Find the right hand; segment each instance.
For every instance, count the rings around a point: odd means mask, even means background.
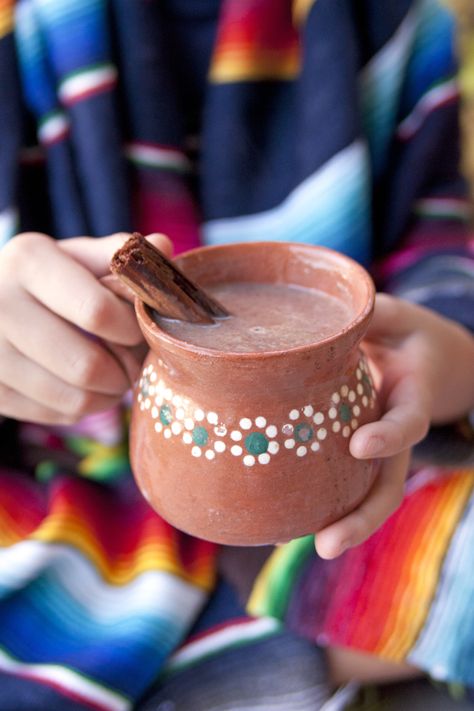
[[[141,362],[133,352],[143,341],[132,307],[100,283],[99,278],[109,273],[109,263],[112,256],[130,235],[124,233],[102,238],[80,237],[57,242],[44,234],[26,233],[14,237],[0,252],[0,415],[43,424],[72,424],[88,414],[107,409],[118,403],[139,373]],[[153,235],[147,238],[168,255],[171,251],[169,240],[162,235]]]

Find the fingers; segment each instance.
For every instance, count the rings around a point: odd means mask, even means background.
[[[336,557],[349,548],[358,545],[371,536],[400,505],[403,498],[404,484],[408,469],[410,457],[410,450],[406,450],[383,462],[377,478],[367,497],[361,505],[347,516],[317,533],[315,543],[317,552],[322,558],[329,559]]]
[[[401,451],[408,449],[423,439],[427,434],[430,424],[430,418],[431,406],[429,393],[419,381],[412,375],[407,375],[396,384],[389,395],[387,402],[388,410],[379,421],[362,426],[353,435],[350,442],[350,451],[353,456],[360,459],[389,457]]]
[[[131,237],[131,233],[118,233],[110,236],[98,238],[80,237],[59,241],[58,246],[67,254],[97,277],[102,277],[109,273],[109,265],[113,255],[117,250],[121,248],[126,240]],[[154,233],[146,236],[146,239],[163,252],[169,257],[172,253],[172,242],[163,234]]]
[[[378,340],[381,338],[399,337],[409,332],[412,328],[414,306],[406,302],[386,294],[377,293],[375,303],[374,313],[365,336],[365,340]]]
[[[140,373],[142,364],[146,356],[148,348],[147,344],[143,343],[132,348],[129,348],[109,343],[104,343],[103,345],[116,359],[120,364],[125,373],[127,374],[130,386],[133,387]]]
[[[2,329],[6,340],[26,357],[68,384],[93,392],[116,396],[123,394],[129,387],[128,378],[116,359],[101,346],[49,311],[22,292],[18,295],[12,293],[11,298],[15,303],[14,315],[6,311],[2,316]]]
[[[7,386],[0,384],[0,412],[2,415],[23,421],[51,425],[66,425],[73,424],[75,419],[36,402],[15,391]]]
[[[77,421],[86,414],[106,410],[118,403],[119,397],[100,394],[71,386],[24,356],[7,343],[3,343],[0,347],[0,357],[2,364],[0,376],[0,385],[12,389],[34,403],[42,406],[48,411],[54,411],[66,416],[68,420]]]
[[[442,318],[427,308],[383,293],[376,293],[375,307],[372,319],[364,338],[368,341],[389,341],[393,339],[397,340],[406,335],[417,331]]]
[[[115,343],[126,345],[136,345],[143,339],[132,309],[99,283],[90,271],[72,259],[49,238],[42,235],[24,235],[14,239],[16,248],[9,251],[9,266],[14,269],[20,285],[39,302],[52,312],[88,332]]]

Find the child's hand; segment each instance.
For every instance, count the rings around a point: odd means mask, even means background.
[[[81,237],[57,242],[42,234],[28,233],[13,238],[0,252],[0,414],[18,419],[50,424],[71,424],[87,414],[106,409],[117,403],[130,385],[130,380],[138,375],[140,364],[132,355],[132,348],[143,340],[131,307],[98,282],[108,272],[111,257],[129,235],[121,234],[99,239]],[[151,238],[158,247],[169,253],[170,245],[165,237],[157,235]]]
[[[359,544],[369,537],[401,504],[410,457],[410,448],[425,437],[431,423],[444,423],[465,415],[474,405],[474,338],[465,329],[427,309],[384,295],[377,295],[375,313],[363,347],[370,358],[379,387],[382,405],[385,413],[379,421],[363,426],[355,432],[350,441],[350,451],[355,458],[381,458],[380,472],[368,496],[356,510],[317,534],[316,545],[318,553],[325,558],[334,558],[348,548]]]

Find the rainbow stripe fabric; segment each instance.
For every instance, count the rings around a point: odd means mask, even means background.
[[[380,286],[432,307],[474,329],[472,242],[468,228],[471,212],[465,183],[459,175],[458,98],[453,17],[439,0],[399,0],[388,4],[373,0],[150,0],[0,0],[0,244],[21,230],[41,230],[61,239],[83,234],[98,236],[122,230],[163,231],[171,236],[177,252],[205,243],[262,240],[298,241],[336,248],[371,266]],[[311,538],[295,541],[273,552],[254,583],[247,611],[233,603],[217,618],[221,585],[215,586],[221,558],[214,545],[184,536],[158,517],[138,493],[129,471],[124,413],[115,411],[92,416],[72,430],[51,431],[29,424],[0,420],[0,709],[54,711],[154,709],[172,702],[197,711],[218,694],[220,708],[234,708],[244,697],[250,709],[271,701],[274,709],[314,709],[326,696],[322,673],[312,682],[324,645],[344,645],[396,661],[410,661],[437,678],[474,686],[473,550],[473,469],[427,466],[409,478],[404,505],[368,542],[331,563],[317,559]],[[286,654],[285,673],[274,677]],[[235,575],[249,575],[246,563]]]
[[[472,664],[472,628],[469,623],[474,591],[469,573],[474,563],[474,552],[469,537],[473,535],[474,475],[473,470],[457,471],[422,470],[409,480],[404,503],[385,525],[364,544],[348,552],[338,560],[327,563],[315,558],[311,538],[300,539],[279,550],[270,558],[256,583],[248,608],[253,614],[274,616],[285,621],[290,628],[317,641],[322,645],[350,647],[394,661],[408,661],[429,670],[432,676],[441,680],[460,680],[474,686],[474,670]]]
[[[127,478],[119,485],[99,487],[90,481],[58,476],[47,486],[39,487],[12,472],[1,471],[0,503],[0,670],[54,688],[79,704],[99,709],[128,709],[153,681],[164,662],[182,640],[207,598],[214,576],[214,549],[211,544],[186,539],[153,513]],[[0,708],[4,702],[0,689]]]

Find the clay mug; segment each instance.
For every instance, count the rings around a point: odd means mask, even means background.
[[[133,473],[144,496],[160,515],[176,527],[197,537],[229,545],[258,545],[285,541],[315,532],[351,511],[364,499],[376,475],[375,462],[355,459],[349,453],[349,438],[358,427],[379,417],[375,389],[366,358],[359,346],[370,321],[374,305],[374,286],[365,269],[347,257],[326,248],[290,243],[265,242],[200,248],[178,257],[178,267],[205,288],[214,283],[230,282],[285,283],[320,289],[348,304],[352,320],[343,330],[319,342],[276,352],[233,353],[207,349],[181,341],[164,332],[152,319],[148,308],[138,299],[135,305],[139,325],[150,347],[134,397],[131,426],[131,460]]]

